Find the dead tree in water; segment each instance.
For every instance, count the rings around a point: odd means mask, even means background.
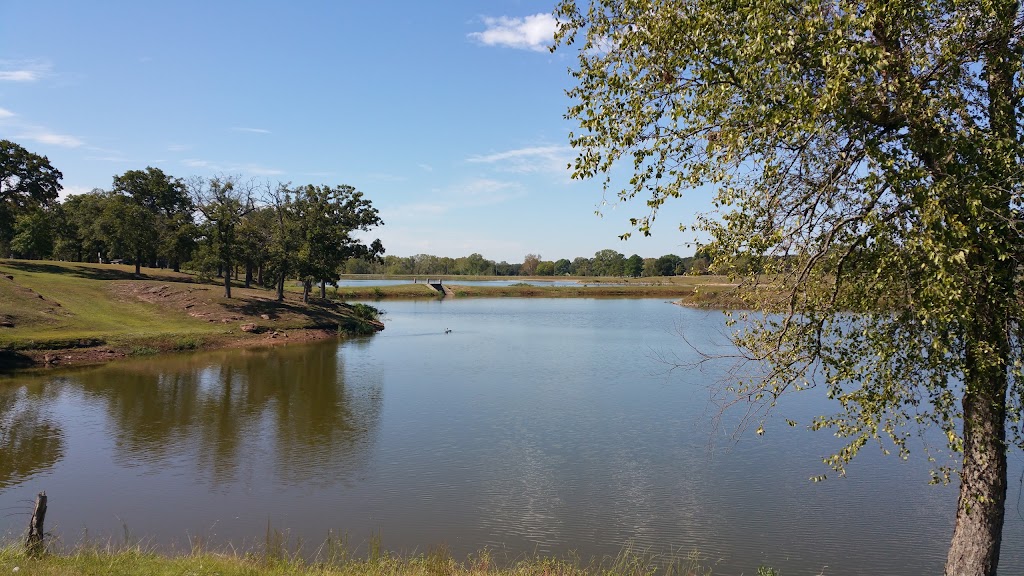
[[[26,546],[30,554],[36,554],[42,552],[44,543],[44,520],[47,507],[47,497],[45,491],[38,493],[30,522]]]

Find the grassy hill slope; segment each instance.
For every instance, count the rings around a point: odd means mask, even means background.
[[[97,361],[127,355],[228,345],[240,345],[288,337],[291,341],[323,337],[330,332],[365,333],[382,328],[368,307],[352,306],[331,300],[317,300],[305,305],[296,294],[287,294],[284,302],[275,302],[272,292],[256,289],[233,288],[233,299],[224,298],[222,287],[195,282],[191,275],[149,268],[138,279],[130,266],[30,261],[0,260],[0,359],[0,368],[23,365]]]

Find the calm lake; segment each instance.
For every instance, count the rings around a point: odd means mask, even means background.
[[[106,366],[0,380],[0,530],[19,534],[28,523],[29,500],[42,489],[50,496],[47,526],[64,542],[138,540],[158,548],[187,550],[190,541],[240,548],[261,548],[269,527],[311,552],[333,532],[364,550],[372,537],[395,552],[424,552],[444,544],[458,559],[487,547],[500,559],[539,553],[589,558],[617,554],[626,547],[668,558],[696,552],[719,574],[753,574],[761,563],[786,574],[940,574],[952,528],[956,487],[931,486],[920,440],[907,463],[868,446],[840,479],[819,461],[838,443],[829,433],[787,427],[782,416],[806,420],[829,409],[820,392],[810,391],[787,398],[760,437],[751,428],[736,434],[731,412],[716,429],[709,390],[723,381],[726,365],[673,369],[666,356],[683,363],[695,358],[681,336],[713,352],[725,352],[723,314],[682,308],[657,300],[529,299],[382,302],[387,330],[369,338],[267,349],[224,351],[141,359]],[[1000,574],[1024,574],[1024,505],[1021,501],[1022,454],[1011,452],[1008,506]],[[827,473],[828,481],[813,484],[808,478]]]

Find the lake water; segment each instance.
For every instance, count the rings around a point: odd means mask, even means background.
[[[483,286],[506,287],[518,284],[527,284],[533,286],[565,287],[620,286],[624,284],[605,282],[596,283],[573,280],[543,280],[513,278],[506,280],[470,280],[452,279],[444,280],[443,283],[454,286]],[[340,287],[362,287],[385,286],[412,284],[412,280],[382,279],[352,279],[344,278],[335,283]],[[416,281],[423,284],[428,278],[423,276]]]
[[[64,541],[138,539],[151,546],[187,551],[190,541],[247,548],[262,546],[269,526],[310,552],[330,534],[346,534],[354,548],[379,535],[386,549],[420,553],[444,544],[458,559],[487,547],[500,559],[539,553],[590,558],[616,554],[627,547],[667,558],[697,552],[719,574],[752,574],[761,563],[787,574],[939,574],[951,534],[956,488],[927,485],[928,467],[917,444],[909,463],[867,447],[850,467],[848,476],[813,484],[808,477],[830,472],[820,461],[837,442],[830,434],[787,427],[781,416],[806,419],[828,408],[813,391],[790,397],[760,437],[749,429],[734,436],[730,416],[716,429],[708,391],[725,377],[717,367],[671,369],[665,358],[693,359],[681,336],[720,352],[725,327],[721,313],[684,309],[658,300],[524,299],[459,299],[443,301],[384,302],[387,330],[364,339],[254,350],[222,351],[127,361],[100,367],[0,380],[0,505],[3,531],[18,534],[28,522],[29,500],[45,489],[51,501],[46,526]],[[1024,574],[1020,452],[1011,454],[1011,482],[1000,573]]]

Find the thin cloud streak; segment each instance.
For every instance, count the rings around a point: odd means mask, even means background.
[[[49,63],[32,61],[20,61],[0,60],[0,81],[11,82],[35,82],[48,75],[51,67]]]
[[[236,173],[240,173],[245,175],[262,176],[277,176],[286,173],[282,170],[251,163],[244,164],[230,163],[223,164],[206,160],[192,158],[182,160],[181,163],[191,168],[204,169],[211,172]]]
[[[496,165],[502,171],[521,173],[546,172],[565,173],[571,159],[571,148],[566,146],[540,146],[538,147],[530,147],[483,155],[471,156],[465,160],[469,163]]]
[[[45,130],[36,129],[21,133],[18,137],[24,139],[32,140],[39,143],[53,145],[70,148],[76,148],[83,145],[83,141],[73,136],[53,133]]]
[[[242,127],[233,127],[232,130],[238,132],[252,133],[259,134],[269,134],[272,132],[269,130],[260,128]]]

